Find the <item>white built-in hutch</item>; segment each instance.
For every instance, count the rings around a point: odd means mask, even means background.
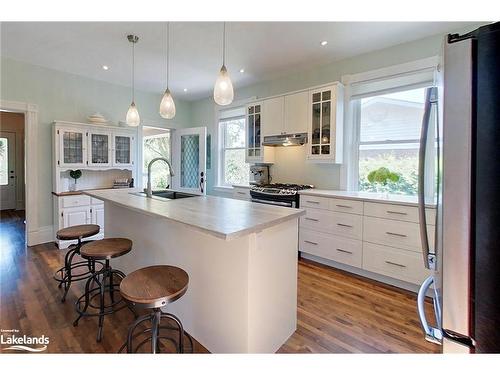
[[[60,248],[66,248],[72,241],[60,241],[56,239],[55,233],[62,228],[75,225],[88,224],[98,224],[101,228],[101,232],[90,239],[99,239],[104,237],[104,204],[100,200],[81,194],[81,190],[112,188],[115,179],[136,179],[135,171],[137,132],[136,128],[132,128],[61,121],[55,121],[53,125],[53,203],[54,225],[54,239]],[[70,170],[82,170],[82,175],[76,183],[75,192],[69,189],[75,182],[70,176]]]

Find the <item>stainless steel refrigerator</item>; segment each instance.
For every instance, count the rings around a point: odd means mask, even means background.
[[[421,233],[425,266],[434,272],[422,285],[418,295],[418,310],[426,340],[443,345],[443,352],[480,353],[500,353],[500,23],[494,23],[480,28],[464,35],[453,34],[446,37],[436,80],[436,87],[427,89],[420,149],[419,176],[419,201]],[[426,231],[425,204],[434,203],[437,207],[435,240],[434,248],[429,248],[430,242]],[[433,295],[435,321],[432,325],[428,323],[424,310],[425,295]],[[431,180],[424,174],[429,171],[428,163],[434,163],[434,175]],[[435,193],[432,202],[426,201],[430,183]]]

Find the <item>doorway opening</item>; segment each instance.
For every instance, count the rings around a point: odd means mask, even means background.
[[[25,196],[25,114],[23,113],[0,111],[0,232],[3,249],[8,249],[11,243],[25,242],[26,222],[25,207],[26,201]]]

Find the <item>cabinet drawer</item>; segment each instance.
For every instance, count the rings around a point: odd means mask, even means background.
[[[331,198],[330,201],[330,210],[335,211],[349,213],[361,215],[363,214],[363,202],[361,201],[347,200],[343,199]]]
[[[362,263],[362,241],[340,237],[329,234],[316,232],[308,229],[301,228],[299,234],[299,250],[304,252],[341,263],[350,265],[356,267],[361,267]]]
[[[419,214],[418,207],[414,206],[409,206],[388,204],[365,202],[364,207],[364,213],[366,216],[377,217],[402,221],[418,223],[419,221]],[[426,211],[426,218],[427,224],[434,225],[435,223],[435,209],[428,208]]]
[[[363,229],[362,231],[363,221],[363,217],[359,215],[337,212],[331,212],[332,223],[331,224],[331,232],[339,235],[361,240],[363,235]]]
[[[330,202],[331,198],[313,196],[305,195],[301,195],[300,198],[300,207],[308,207],[325,209],[329,209],[330,207]]]
[[[300,227],[302,227],[324,232],[332,232],[333,212],[325,210],[310,208],[306,208],[306,214],[300,218]]]
[[[430,271],[426,270],[423,264],[423,260],[422,255],[417,253],[393,248],[364,242],[363,245],[363,269],[398,279],[416,284],[421,284],[424,279],[430,274]]]
[[[421,252],[420,228],[418,223],[390,220],[365,216],[364,215],[363,224],[363,240],[374,243],[396,247],[413,251]],[[434,237],[434,226],[427,225],[430,246],[433,247]]]
[[[250,194],[250,189],[240,188],[233,188],[233,198],[236,199],[249,200],[251,199]]]
[[[91,205],[100,205],[104,204],[104,201],[100,200],[96,198],[91,197],[90,202]]]
[[[85,195],[73,195],[75,196],[70,196],[62,197],[62,207],[66,208],[69,207],[83,206],[90,205],[90,197]]]

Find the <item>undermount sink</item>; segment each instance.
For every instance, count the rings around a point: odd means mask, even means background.
[[[198,195],[181,192],[180,192],[172,190],[155,190],[157,191],[152,191],[153,198],[164,200],[180,199],[183,198],[195,197]],[[132,192],[134,193],[129,193],[131,194],[143,197],[147,197],[145,192]]]

